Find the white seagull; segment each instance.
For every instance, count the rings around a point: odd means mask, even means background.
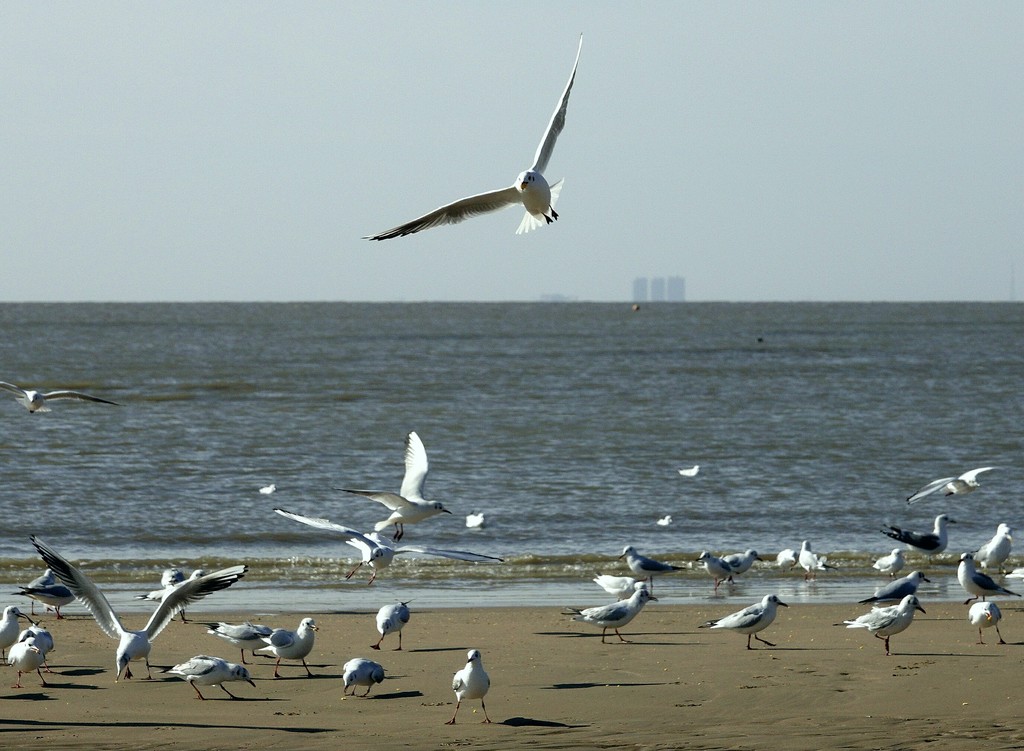
[[[1002,571],[1002,565],[1008,558],[1012,549],[1012,529],[1006,523],[1000,523],[992,539],[980,547],[975,554],[975,559],[983,568],[994,567]]]
[[[163,571],[161,579],[162,588],[140,595],[136,595],[135,599],[147,600],[154,602],[161,602],[169,596],[179,587],[188,581],[192,581],[206,574],[204,569],[195,569],[187,580],[179,569],[174,568]],[[179,611],[182,623],[188,623],[184,607]]]
[[[671,525],[673,521],[672,516],[668,514],[655,521],[658,526],[666,527]]]
[[[679,469],[678,471],[679,475],[686,477],[695,477],[698,473],[701,465],[693,465],[692,467]]]
[[[733,575],[739,575],[745,573],[752,567],[754,562],[763,560],[758,554],[756,550],[749,549],[742,553],[733,553],[722,557],[722,560],[731,568],[730,580]]]
[[[721,558],[717,557],[706,551],[703,550],[696,561],[706,572],[710,576],[714,579],[714,591],[716,592],[721,582],[727,580],[732,574],[732,569],[730,565]]]
[[[245,660],[245,649],[253,651],[255,656],[255,650],[264,647],[266,643],[264,639],[272,634],[273,629],[268,626],[246,622],[242,624],[230,624],[221,622],[214,624],[207,624],[209,627],[207,633],[218,637],[240,649],[242,664],[248,664]]]
[[[776,557],[776,564],[779,568],[786,569],[790,569],[797,565],[798,561],[798,557],[797,552],[790,548],[788,548],[779,552]]]
[[[446,550],[414,545],[391,546],[374,533],[365,535],[351,528],[320,518],[308,517],[278,508],[275,512],[285,517],[312,527],[342,534],[348,537],[346,543],[362,551],[361,561],[344,577],[350,579],[363,564],[368,564],[374,571],[367,584],[372,584],[378,572],[390,565],[395,555],[410,553],[427,555],[471,562],[503,562],[500,558],[464,551]]]
[[[3,610],[3,614],[0,618],[0,660],[6,656],[6,650],[13,645],[17,643],[20,631],[19,624],[19,619],[23,618],[33,625],[37,623],[27,615],[21,612],[17,606],[8,606]]]
[[[395,651],[402,651],[402,628],[410,621],[410,612],[407,606],[407,601],[381,607],[376,616],[376,627],[381,636],[376,645],[371,645],[371,649],[380,650],[383,639],[389,634],[398,633],[398,646]]]
[[[39,669],[45,660],[45,656],[37,645],[34,637],[30,637],[25,640],[15,643],[7,656],[7,663],[17,669],[17,683],[11,688],[22,688],[21,677],[24,673],[37,672],[43,687],[48,686]]]
[[[67,587],[59,583],[52,583],[45,585],[20,587],[18,594],[31,598],[33,602],[33,615],[34,613],[34,602],[39,601],[48,609],[52,608],[55,612],[57,619],[63,619],[60,608],[74,601],[75,597]]]
[[[569,614],[573,615],[573,620],[582,622],[602,628],[602,643],[606,643],[605,639],[607,630],[612,628],[622,643],[630,643],[621,636],[619,629],[629,624],[640,612],[648,601],[658,601],[643,584],[637,586],[630,598],[607,605],[583,609],[569,608]]]
[[[485,718],[484,723],[491,723],[483,700],[490,687],[490,679],[483,667],[481,654],[479,650],[473,649],[468,652],[466,666],[453,675],[452,688],[457,698],[457,705],[452,717],[446,724],[454,725],[462,699],[480,699]]]
[[[608,575],[598,573],[593,580],[596,584],[609,594],[614,596],[620,600],[628,599],[632,595],[635,590],[637,585],[644,584],[644,580],[638,580],[632,577]]]
[[[761,601],[720,619],[712,620],[700,625],[699,628],[723,629],[736,631],[748,635],[747,650],[753,649],[751,645],[751,637],[771,647],[776,645],[759,637],[757,633],[768,627],[776,618],[778,606],[789,607],[776,594],[770,594],[763,597]]]
[[[269,636],[263,637],[265,646],[255,651],[267,651],[277,658],[274,677],[279,678],[279,667],[282,659],[300,660],[305,668],[309,677],[314,677],[304,659],[313,649],[315,632],[319,630],[315,623],[314,619],[308,617],[301,620],[296,631],[275,628]]]
[[[945,490],[945,495],[964,494],[972,492],[979,487],[977,475],[997,468],[990,466],[973,469],[962,474],[958,477],[948,477],[935,480],[929,483],[907,498],[907,502],[912,504],[940,490]]]
[[[366,686],[367,690],[362,696],[368,696],[373,685],[381,683],[385,678],[384,668],[376,662],[362,658],[354,658],[343,664],[343,694],[348,696],[348,688],[352,688],[352,696],[355,696],[356,686]]]
[[[220,570],[187,582],[176,589],[160,603],[143,630],[135,631],[126,630],[104,595],[87,576],[33,535],[31,541],[45,562],[91,613],[102,631],[110,637],[119,640],[115,661],[115,683],[123,672],[126,679],[131,679],[130,661],[134,659],[144,659],[150,679],[150,667],[148,659],[153,641],[163,630],[178,611],[216,591],[227,588],[242,578],[247,570],[245,566],[235,566]]]
[[[543,174],[547,167],[557,139],[564,127],[569,96],[573,85],[582,45],[582,34],[571,75],[539,145],[531,167],[519,174],[512,186],[471,196],[440,207],[416,219],[376,235],[363,238],[371,240],[383,240],[408,235],[429,228],[446,224],[456,224],[468,218],[514,205],[522,205],[527,210],[515,234],[521,234],[556,220],[558,216],[554,209],[561,186],[562,180],[550,186]]]
[[[651,593],[653,593],[653,574],[658,573],[669,573],[682,569],[680,567],[658,561],[639,554],[633,546],[626,546],[618,559],[626,558],[626,564],[637,577],[649,580]]]
[[[199,700],[206,700],[197,686],[215,685],[220,687],[232,699],[238,699],[223,684],[229,681],[244,681],[255,687],[247,669],[240,665],[226,661],[221,658],[202,655],[197,655],[184,663],[173,666],[165,671],[170,674],[179,676],[188,682],[196,692]]]
[[[859,604],[870,604],[884,602],[900,602],[906,595],[915,594],[921,582],[930,582],[921,571],[914,571],[906,576],[895,580],[884,586],[876,589],[873,596],[859,601]]]
[[[51,411],[46,402],[52,400],[66,399],[101,403],[122,406],[118,403],[73,390],[59,390],[48,392],[41,392],[33,390],[26,390],[12,384],[0,381],[0,388],[14,394],[16,399],[31,413]]]
[[[881,573],[893,576],[905,567],[905,560],[903,550],[899,548],[893,548],[891,553],[877,559],[871,566]]]
[[[968,612],[968,619],[971,624],[978,627],[979,635],[979,639],[978,644],[984,644],[982,633],[983,628],[995,627],[1000,644],[1006,644],[999,630],[998,624],[1002,617],[1001,611],[995,603],[986,601],[973,603]]]
[[[466,516],[466,528],[483,528],[485,525],[485,517],[483,513],[471,513]]]
[[[836,567],[827,563],[827,556],[819,555],[812,550],[809,541],[804,540],[801,545],[801,549],[798,556],[798,562],[805,571],[804,580],[815,579],[817,571],[821,571],[829,569],[836,569]]]
[[[405,472],[399,494],[383,491],[343,489],[343,491],[368,498],[384,505],[392,512],[388,519],[376,523],[374,529],[379,533],[392,524],[396,528],[394,540],[399,541],[404,533],[404,525],[418,522],[440,513],[451,513],[441,502],[425,500],[422,495],[424,485],[428,470],[428,460],[425,448],[417,433],[413,431],[408,434],[405,441]]]
[[[887,524],[888,529],[882,529],[882,533],[893,539],[911,546],[929,554],[939,554],[946,550],[948,543],[947,524],[957,523],[945,514],[939,514],[934,521],[932,533],[920,533]]]
[[[271,484],[259,488],[259,493],[261,494],[268,495],[273,494],[276,490],[276,485],[272,483]]]
[[[38,649],[41,655],[46,672],[52,672],[46,662],[48,653],[55,649],[55,644],[51,633],[47,630],[36,624],[34,624],[23,630],[18,637],[18,642],[23,642],[30,638],[35,639],[35,645]]]
[[[1022,596],[999,585],[989,576],[976,570],[973,553],[963,553],[960,557],[957,573],[958,580],[965,591],[972,596],[965,600],[964,605],[980,597],[983,601],[987,596],[1006,595],[1021,597]]]
[[[915,610],[926,613],[915,595],[910,594],[905,596],[898,605],[881,608],[874,608],[869,612],[853,620],[842,622],[849,628],[864,628],[885,642],[886,656],[890,655],[889,643],[890,637],[907,629],[912,622]]]

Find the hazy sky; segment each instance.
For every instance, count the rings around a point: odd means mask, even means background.
[[[1024,3],[650,2],[290,2],[6,3],[0,8],[0,300],[535,300],[552,292],[583,300],[629,300],[635,276],[684,276],[689,300],[1008,300],[1013,273],[1024,282]],[[585,40],[567,119],[546,176],[566,179],[556,224],[516,237],[520,208],[380,243],[360,240],[465,195],[507,186],[527,167],[569,74],[580,32]]]

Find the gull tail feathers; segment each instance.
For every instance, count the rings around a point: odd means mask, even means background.
[[[527,233],[545,225],[551,221],[544,215],[535,215],[527,211],[524,216],[516,232],[517,235]],[[550,207],[553,211],[565,179],[560,179],[550,187]]]

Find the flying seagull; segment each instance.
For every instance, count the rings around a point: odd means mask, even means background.
[[[532,166],[519,174],[512,186],[475,195],[449,203],[417,218],[376,235],[363,237],[370,240],[382,240],[409,235],[429,228],[446,224],[456,224],[468,218],[518,204],[524,206],[526,213],[515,234],[522,234],[559,218],[553,207],[561,189],[562,180],[550,186],[543,174],[547,167],[557,139],[564,127],[569,96],[573,85],[582,45],[582,34],[572,72],[536,152]]]
[[[990,471],[996,468],[991,466],[973,469],[964,473],[958,477],[946,477],[932,481],[907,498],[907,503],[912,504],[940,490],[945,490],[945,495],[964,494],[972,492],[980,486],[976,476],[984,472]]]
[[[31,413],[52,411],[45,403],[50,400],[68,399],[72,400],[96,402],[120,406],[118,403],[73,390],[60,390],[45,392],[24,389],[9,383],[0,381],[0,388],[14,394],[16,399]]]

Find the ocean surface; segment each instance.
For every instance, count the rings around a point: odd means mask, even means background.
[[[0,394],[0,584],[9,594],[43,570],[28,537],[35,533],[98,580],[118,610],[149,610],[132,595],[157,588],[163,567],[212,569],[241,561],[251,567],[244,581],[196,607],[294,612],[375,608],[401,598],[422,606],[604,603],[610,598],[589,581],[595,572],[628,574],[618,556],[625,545],[688,568],[702,549],[721,554],[755,548],[768,560],[716,594],[702,569],[657,578],[654,591],[664,602],[734,601],[738,608],[773,590],[789,601],[856,601],[884,582],[869,564],[897,545],[879,532],[884,522],[927,531],[939,512],[953,516],[949,555],[934,561],[914,553],[911,565],[930,574],[922,597],[954,599],[964,596],[955,580],[955,557],[989,540],[999,523],[1024,526],[1024,304],[651,304],[634,313],[629,304],[10,304],[0,305],[0,379],[40,390],[74,387],[125,406],[60,401],[49,414],[30,414],[7,394]],[[338,491],[344,486],[397,491],[402,481],[404,437],[417,430],[431,459],[425,495],[453,511],[407,528],[403,542],[502,556],[502,564],[474,564],[402,555],[367,588],[368,571],[342,578],[359,554],[336,535],[307,528],[272,512],[276,506],[365,530],[388,515],[382,505]],[[774,567],[774,555],[806,540],[838,567],[812,582]],[[904,498],[930,480],[993,464],[973,494],[906,503]],[[485,513],[484,529],[466,529],[465,515]],[[681,477],[677,469],[697,464],[697,477]],[[668,513],[674,522],[665,528],[654,522]],[[1010,561],[1024,566],[1024,546]]]

